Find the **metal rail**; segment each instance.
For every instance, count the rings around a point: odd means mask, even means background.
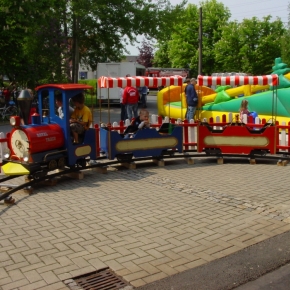
[[[210,155],[203,153],[195,153],[191,150],[189,150],[184,152],[184,154],[175,153],[173,156],[167,155],[155,157],[147,157],[135,158],[130,162],[140,162],[155,159],[170,159],[193,158],[236,158],[259,159],[275,161],[290,161],[290,156],[270,155],[263,155],[265,156],[257,155],[225,154]],[[115,160],[110,161],[88,165],[84,167],[67,168],[59,172],[50,174],[24,183],[18,186],[15,186],[0,196],[0,201],[7,199],[15,192],[24,188],[35,185],[48,179],[52,179],[59,176],[81,171],[82,170],[108,166],[120,164],[122,162]],[[3,184],[1,183],[24,175],[18,175],[16,176],[10,176],[0,179],[0,186],[2,185],[8,187],[7,184]],[[96,160],[98,163],[98,160],[105,160],[101,157],[100,159]]]

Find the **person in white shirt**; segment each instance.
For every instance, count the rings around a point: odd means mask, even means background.
[[[61,95],[57,95],[55,98],[56,104],[58,108],[57,109],[59,117],[62,119],[64,118],[64,114],[62,108],[62,95],[60,94]],[[70,114],[69,118],[70,118],[72,114],[74,111],[74,110],[70,105],[69,108],[69,114]]]

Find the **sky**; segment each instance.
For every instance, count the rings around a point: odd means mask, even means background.
[[[225,7],[229,8],[232,16],[230,20],[236,20],[240,22],[245,18],[251,18],[255,16],[261,19],[265,16],[271,15],[274,21],[278,16],[286,25],[288,21],[288,4],[290,4],[290,0],[243,0],[245,1],[237,0],[218,0],[218,2],[223,3]],[[139,51],[137,47],[142,45],[139,43],[137,43],[133,46],[127,46],[130,55],[139,55]],[[200,0],[188,0],[188,2],[199,6]],[[178,4],[182,1],[178,0],[170,0],[171,4],[174,5]],[[137,40],[142,41],[142,36],[139,36]]]

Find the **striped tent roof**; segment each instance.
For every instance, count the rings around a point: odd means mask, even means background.
[[[113,88],[118,87],[123,88],[127,86],[141,87],[144,86],[151,87],[155,86],[157,87],[162,86],[166,87],[171,85],[180,86],[183,84],[184,78],[180,76],[162,77],[144,77],[140,76],[132,77],[124,77],[114,78],[102,76],[98,80],[98,87],[101,88]]]
[[[270,85],[277,86],[279,83],[279,79],[278,75],[274,74],[273,75],[253,76],[214,76],[216,77],[208,76],[203,76],[199,75],[197,79],[197,85],[201,86],[222,85],[229,85],[233,86],[246,85]]]

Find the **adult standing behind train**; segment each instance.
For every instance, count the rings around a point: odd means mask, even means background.
[[[137,118],[138,116],[138,109],[139,93],[137,89],[134,87],[129,86],[125,87],[123,94],[123,104],[126,106],[127,116],[130,121],[133,118],[131,117]]]
[[[126,107],[123,103],[123,95],[124,89],[122,88],[120,88],[119,93],[120,101],[121,113],[120,120],[125,121],[126,119],[127,114],[126,111]]]
[[[147,86],[141,86],[143,87],[139,87],[139,92],[141,96],[141,100],[142,108],[147,108],[147,101],[146,103],[147,95]]]
[[[9,103],[11,96],[11,92],[9,88],[10,87],[5,87],[3,91],[2,92],[3,97],[4,95],[5,103],[7,104]]]
[[[124,89],[122,88],[120,88],[119,93],[120,100],[121,114],[121,120],[124,121],[127,119],[127,115],[126,106],[127,105],[123,104],[123,95]],[[127,74],[126,77],[130,77],[130,74]]]
[[[195,89],[196,79],[194,78],[193,77],[190,81],[190,82],[186,87],[185,91],[187,104],[187,110],[186,119],[189,121],[194,118],[195,113],[197,105],[198,105],[198,97]]]

